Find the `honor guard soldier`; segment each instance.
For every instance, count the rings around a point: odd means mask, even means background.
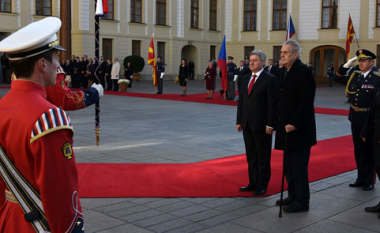
[[[155,94],[162,94],[163,92],[163,80],[165,73],[165,65],[162,60],[162,58],[163,57],[159,56],[157,58],[157,69],[158,85],[158,92]]]
[[[233,63],[233,59],[235,59],[231,56],[228,56],[227,71],[227,84],[226,99],[229,100],[234,100],[235,94],[235,88],[234,86],[235,74],[237,79],[237,67],[235,63]]]
[[[63,67],[58,67],[57,71],[56,82],[55,86],[46,87],[46,91],[47,95],[46,99],[51,103],[62,109],[66,111],[72,111],[82,109],[91,105],[97,102],[99,98],[103,96],[104,90],[102,85],[94,83],[90,89],[86,90],[82,90],[77,92],[73,92],[66,86],[65,81],[65,73],[62,68]],[[12,77],[12,81],[17,79],[13,73]]]
[[[0,42],[0,51],[9,53],[11,67],[18,79],[12,82],[11,89],[0,101],[0,145],[0,172],[2,177],[0,184],[0,229],[1,233],[27,232],[84,232],[83,215],[78,193],[78,175],[75,160],[75,155],[72,148],[73,140],[73,129],[69,118],[64,111],[46,100],[46,87],[55,85],[58,64],[58,50],[65,50],[59,46],[56,34],[61,26],[61,21],[54,17],[48,17],[30,24],[9,36]]]
[[[356,52],[357,59],[359,62],[359,70],[354,70],[347,83],[346,89],[346,93],[349,99],[350,106],[349,117],[354,145],[354,152],[358,175],[356,181],[348,185],[351,187],[360,187],[364,190],[369,190],[373,189],[374,175],[374,165],[372,157],[372,145],[370,140],[363,142],[360,135],[365,124],[369,112],[374,91],[380,84],[380,73],[372,70],[374,62],[373,60],[377,57],[371,52],[365,49],[361,49]],[[345,73],[352,65],[356,59],[350,59],[339,72]]]

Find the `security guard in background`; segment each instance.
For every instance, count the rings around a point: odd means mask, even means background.
[[[346,95],[348,96],[350,105],[349,119],[351,123],[351,128],[354,145],[354,151],[358,174],[356,181],[348,185],[351,187],[360,187],[364,190],[369,190],[373,189],[374,175],[374,164],[372,156],[372,149],[371,140],[363,142],[360,135],[362,131],[368,115],[374,91],[380,84],[380,73],[372,70],[373,64],[376,57],[372,52],[364,49],[361,49],[356,52],[357,59],[359,62],[359,70],[355,70],[348,81],[346,88]],[[356,59],[350,59],[343,67],[346,69],[341,72],[345,72],[352,66]]]
[[[233,63],[233,59],[235,59],[231,56],[228,56],[227,71],[227,86],[226,99],[229,100],[234,100],[235,94],[235,88],[234,86],[235,74],[237,79],[237,67],[235,63]]]

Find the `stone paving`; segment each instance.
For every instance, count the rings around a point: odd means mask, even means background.
[[[311,183],[310,188],[312,193],[309,213],[283,214],[282,218],[278,217],[279,208],[274,205],[280,194],[258,198],[254,197],[250,198],[237,197],[233,198],[81,198],[85,219],[85,232],[109,233],[149,233],[173,232],[185,233],[196,232],[209,233],[220,232],[224,233],[289,232],[343,232],[380,232],[380,221],[376,214],[366,213],[364,207],[378,204],[380,195],[377,183],[374,190],[366,191],[348,186],[356,177],[356,170]],[[230,106],[163,100],[107,95],[101,99],[101,134],[99,147],[95,146],[94,127],[94,107],[69,113],[74,127],[74,148],[78,163],[191,163],[245,153],[242,134],[235,130],[236,107]],[[346,116],[316,114],[317,126],[317,139],[321,140],[350,134],[350,127]],[[316,107],[348,109],[348,104],[344,103],[344,86],[318,88],[315,103]],[[152,82],[134,83],[128,92],[154,93]],[[204,81],[195,80],[188,83],[188,94],[205,93]],[[164,81],[164,93],[181,94],[181,88],[172,81]],[[0,97],[6,93],[9,89],[0,89]]]

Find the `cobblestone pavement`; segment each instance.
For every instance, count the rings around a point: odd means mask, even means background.
[[[364,207],[377,204],[380,196],[378,184],[371,192],[355,188],[349,188],[347,184],[356,179],[356,170],[311,183],[311,196],[310,211],[305,213],[289,214],[284,213],[282,218],[278,217],[279,208],[274,205],[280,194],[258,198],[244,198],[240,197],[230,198],[81,198],[85,219],[85,232],[111,233],[146,233],[177,232],[181,233],[200,232],[206,233],[217,232],[245,233],[268,232],[332,232],[336,233],[351,232],[359,233],[370,232],[380,232],[380,221],[376,214],[366,213]],[[237,132],[235,127],[236,107],[230,106],[106,95],[101,100],[101,128],[100,147],[95,146],[94,127],[94,107],[69,113],[74,127],[74,148],[78,163],[191,163],[245,153],[242,134]],[[350,134],[350,127],[346,116],[316,114],[317,124],[317,139],[321,140]],[[345,99],[343,86],[317,88],[315,107],[348,109]],[[134,83],[128,92],[155,93],[151,82]],[[188,94],[205,93],[204,81],[195,80],[188,83]],[[181,89],[171,81],[164,81],[164,94],[181,94]],[[0,89],[0,97],[6,93],[9,89]],[[355,159],[353,155],[347,159]]]

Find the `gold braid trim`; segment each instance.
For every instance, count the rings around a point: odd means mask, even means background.
[[[348,93],[349,94],[354,94],[356,93],[356,89],[355,92],[351,92],[347,89],[349,89],[349,86],[353,78],[357,72],[354,71],[351,75],[347,83],[345,91],[346,97]]]
[[[79,94],[79,92],[74,94],[75,93],[68,93],[67,96],[69,99],[72,99],[72,102],[75,103],[76,103],[76,107],[79,109],[80,109],[86,106],[83,100],[84,98],[84,94],[81,90]]]

